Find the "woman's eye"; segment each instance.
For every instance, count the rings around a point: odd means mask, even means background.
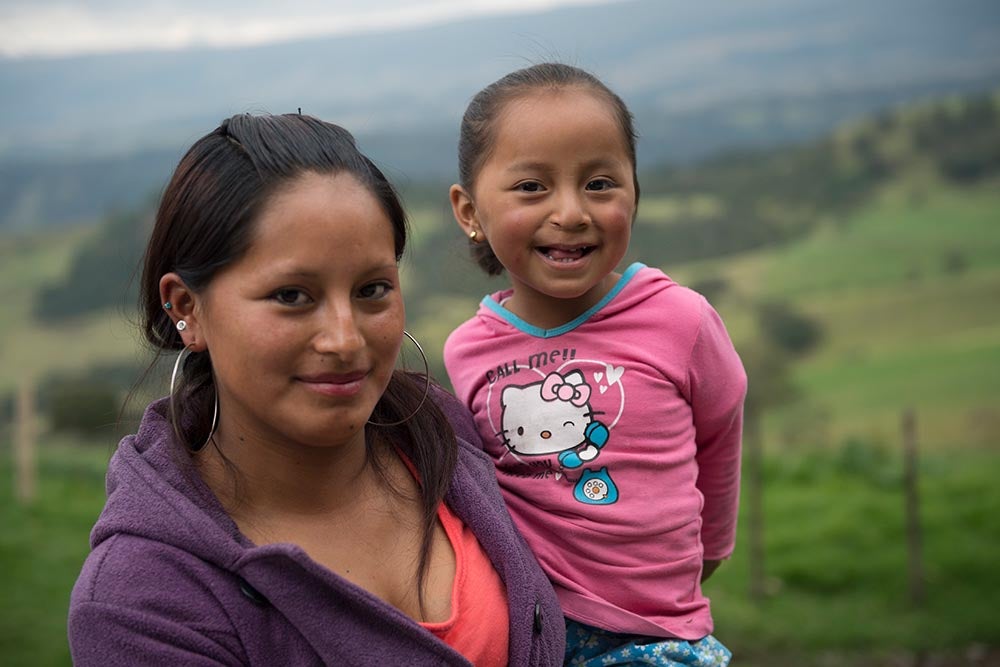
[[[522,192],[533,193],[541,192],[544,189],[541,183],[530,181],[517,184],[516,189]]]
[[[309,297],[302,290],[291,288],[284,288],[278,290],[273,294],[273,298],[280,303],[284,305],[288,305],[297,306],[309,303]]]
[[[589,191],[603,191],[614,187],[614,183],[610,179],[601,178],[592,180],[587,183],[586,188]]]
[[[392,290],[392,286],[387,283],[371,283],[373,284],[366,285],[359,290],[359,295],[365,299],[380,299],[384,297]]]

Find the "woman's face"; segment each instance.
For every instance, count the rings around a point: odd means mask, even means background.
[[[373,195],[350,174],[322,175],[308,172],[280,190],[263,208],[249,251],[239,260],[219,273],[199,297],[195,311],[212,364],[220,405],[219,437],[229,442],[251,437],[273,443],[319,447],[363,442],[365,424],[390,379],[401,343],[405,317],[398,276],[392,224]]]

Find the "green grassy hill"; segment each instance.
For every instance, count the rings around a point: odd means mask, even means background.
[[[1000,189],[995,181],[969,188],[957,188],[937,182],[908,179],[894,182],[851,216],[817,226],[810,235],[784,247],[688,265],[665,266],[676,278],[696,284],[708,276],[722,276],[731,287],[717,302],[738,343],[756,335],[745,305],[752,301],[787,301],[822,325],[822,345],[794,367],[794,377],[801,391],[800,400],[778,411],[769,422],[771,439],[794,445],[827,445],[856,437],[883,445],[897,441],[901,410],[916,408],[923,439],[933,446],[995,446],[1000,440],[1000,255]]]

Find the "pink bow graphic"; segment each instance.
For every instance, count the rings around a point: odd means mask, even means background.
[[[591,393],[591,387],[586,384],[574,385],[567,383],[562,376],[554,372],[545,377],[541,390],[541,398],[546,401],[562,400],[578,406],[584,406],[589,400]]]

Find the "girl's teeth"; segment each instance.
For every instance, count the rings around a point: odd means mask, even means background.
[[[549,248],[545,254],[550,260],[568,262],[581,258],[585,251],[581,248],[573,250],[564,250]]]

